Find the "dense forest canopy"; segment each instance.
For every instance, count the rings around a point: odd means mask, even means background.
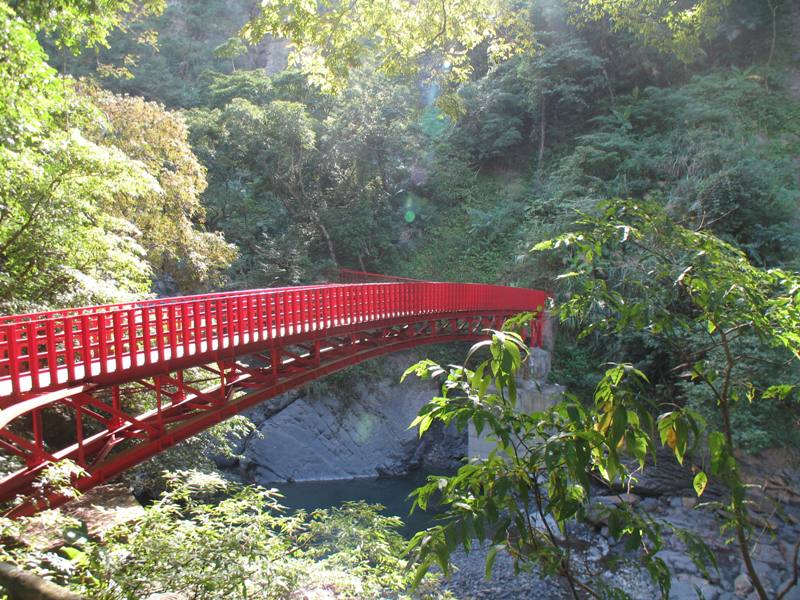
[[[256,0],[0,0],[0,310],[8,313],[185,293],[321,281],[336,266],[437,280],[493,282],[550,289],[567,306],[556,349],[554,376],[577,398],[590,399],[611,377],[604,364],[629,362],[649,385],[650,401],[672,403],[692,419],[731,430],[724,451],[800,446],[797,361],[791,361],[792,333],[776,348],[777,329],[757,328],[731,304],[739,334],[730,345],[707,345],[717,328],[697,316],[719,314],[670,270],[701,246],[716,254],[796,308],[797,292],[781,288],[800,267],[800,66],[800,13],[792,0],[378,0],[371,2]],[[616,246],[616,237],[604,235],[602,219],[657,243],[638,254]],[[697,385],[709,370],[727,374],[736,393],[723,415],[714,386]],[[161,507],[168,514],[187,492],[183,482],[176,480]],[[531,248],[553,238],[577,253],[530,252]],[[697,353],[705,370],[675,370]],[[705,281],[732,284],[728,274],[711,270]],[[716,474],[737,490],[736,473],[720,468]],[[752,311],[780,304],[768,293]],[[234,521],[249,509],[244,504],[228,507]],[[666,441],[686,424],[663,428]],[[748,358],[732,367],[730,349]],[[730,509],[742,523],[740,503]],[[263,531],[285,526],[269,521]]]
[[[182,111],[191,150],[205,169],[190,185],[202,199],[182,206],[183,217],[223,235],[239,249],[227,283],[236,287],[308,280],[334,264],[425,276],[436,275],[438,258],[460,279],[494,280],[503,275],[544,284],[553,274],[512,260],[529,245],[572,220],[573,211],[604,197],[659,193],[669,205],[745,245],[763,264],[789,264],[795,254],[791,219],[795,188],[792,168],[794,99],[779,90],[786,70],[768,69],[775,59],[792,55],[786,6],[757,2],[704,1],[679,9],[668,3],[471,3],[467,16],[461,3],[321,5],[313,10],[298,2],[285,0],[257,7],[246,2],[116,5],[106,20],[87,20],[86,51],[74,56],[77,36],[57,29],[67,13],[42,24],[33,3],[23,14],[32,29],[52,32],[41,39],[53,64],[74,77],[92,77],[113,93],[138,96]],[[154,277],[158,290],[191,290],[190,282],[175,283],[164,261],[187,267],[198,286],[220,283],[217,273],[233,255],[204,233],[170,250],[171,258],[145,247],[145,268],[161,260]],[[379,46],[358,43],[366,31],[343,23],[386,28]],[[133,235],[131,248],[159,243]],[[239,31],[252,46],[237,41]]]

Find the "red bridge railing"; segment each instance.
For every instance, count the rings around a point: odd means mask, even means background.
[[[126,373],[144,373],[170,367],[216,360],[223,350],[228,357],[236,347],[298,338],[306,334],[349,325],[419,317],[435,314],[479,313],[485,311],[534,311],[544,306],[546,294],[542,291],[489,285],[405,281],[401,282],[308,286],[231,292],[0,317],[0,409],[26,397],[98,380],[106,383],[124,379]]]
[[[0,504],[22,496],[25,500],[11,511],[17,516],[66,501],[57,491],[41,491],[35,482],[48,466],[68,458],[78,464],[86,474],[73,478],[72,486],[84,491],[226,419],[279,394],[368,359],[425,344],[484,339],[486,328],[498,328],[513,314],[538,311],[538,317],[523,328],[534,346],[541,344],[545,292],[491,285],[424,282],[349,271],[338,275],[353,283],[302,286],[220,293],[0,317],[0,450],[15,458],[17,471],[0,476]],[[128,402],[126,393],[146,394],[151,403]]]

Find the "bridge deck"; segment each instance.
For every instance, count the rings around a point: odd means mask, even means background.
[[[482,338],[485,327],[500,326],[505,318],[521,312],[538,312],[537,325],[530,323],[531,344],[539,344],[546,292],[500,286],[403,280],[377,283],[330,284],[231,292],[0,317],[0,450],[18,456],[26,466],[0,481],[0,501],[31,492],[34,480],[47,464],[70,457],[90,473],[74,483],[84,490],[262,400],[340,369],[384,353],[428,343]],[[57,405],[70,412],[75,431],[70,443],[61,430],[55,437],[46,435],[42,414]],[[139,414],[129,413],[121,389],[132,384],[155,393],[156,407]],[[206,369],[217,382],[202,391],[184,379],[185,370],[199,367]],[[350,280],[377,276],[349,272]],[[253,358],[244,362],[236,360],[246,355]]]

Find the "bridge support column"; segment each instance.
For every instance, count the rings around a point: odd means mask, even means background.
[[[517,401],[517,411],[528,414],[544,410],[555,404],[560,400],[564,390],[564,386],[553,384],[546,384],[538,387],[532,381],[518,380]],[[496,446],[496,442],[486,429],[479,435],[471,422],[468,429],[468,459],[485,459]]]
[[[546,382],[551,368],[554,333],[552,320],[545,318],[542,322],[542,329],[539,333],[539,341],[543,347],[534,347],[530,349],[529,357],[517,377],[517,412],[529,414],[545,410],[559,401],[565,390],[564,386]],[[485,459],[495,447],[496,443],[486,429],[479,435],[471,422],[468,429],[468,459]]]

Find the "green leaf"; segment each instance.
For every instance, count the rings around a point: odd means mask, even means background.
[[[422,580],[430,569],[432,565],[433,561],[433,557],[429,557],[419,563],[415,571],[412,583],[413,587],[418,587]]]
[[[553,249],[555,246],[555,242],[552,240],[547,240],[540,242],[535,245],[531,248],[531,252],[539,252]]]
[[[499,551],[504,549],[506,547],[502,544],[496,544],[491,546],[487,554],[485,565],[485,577],[488,581],[491,577],[492,569],[497,555]]]
[[[401,377],[400,382],[402,383],[409,375],[413,374],[422,379],[429,379],[433,370],[442,368],[439,365],[433,361],[428,359],[424,359],[412,365],[406,369]]]
[[[782,400],[786,399],[794,390],[796,385],[783,384],[781,385],[773,385],[766,389],[762,395],[762,398],[767,399],[771,399],[776,398]]]
[[[419,425],[418,432],[418,436],[421,437],[430,427],[433,421],[432,417],[429,415],[425,415],[420,418],[418,425]]]
[[[707,475],[703,471],[699,471],[693,478],[693,486],[696,493],[698,497],[702,495],[706,488],[708,481]]]
[[[708,441],[711,463],[711,470],[713,474],[721,474],[722,472],[725,461],[725,457],[727,454],[727,446],[725,438],[722,432],[714,431],[709,434]]]
[[[619,405],[614,409],[611,430],[610,442],[615,448],[622,438],[628,425],[628,413],[624,406]]]
[[[492,345],[494,340],[483,340],[473,345],[468,352],[464,362],[465,366],[469,362],[470,358],[478,351],[482,348],[489,346],[490,348]]]
[[[682,466],[688,443],[689,427],[684,417],[675,420],[675,432],[676,436],[674,449],[675,457]]]
[[[76,562],[85,558],[86,556],[85,552],[76,548],[68,546],[61,547],[61,552],[71,561]]]
[[[449,557],[449,553],[446,545],[442,543],[438,543],[435,549],[435,555],[439,566],[444,574],[448,575],[450,571]]]

